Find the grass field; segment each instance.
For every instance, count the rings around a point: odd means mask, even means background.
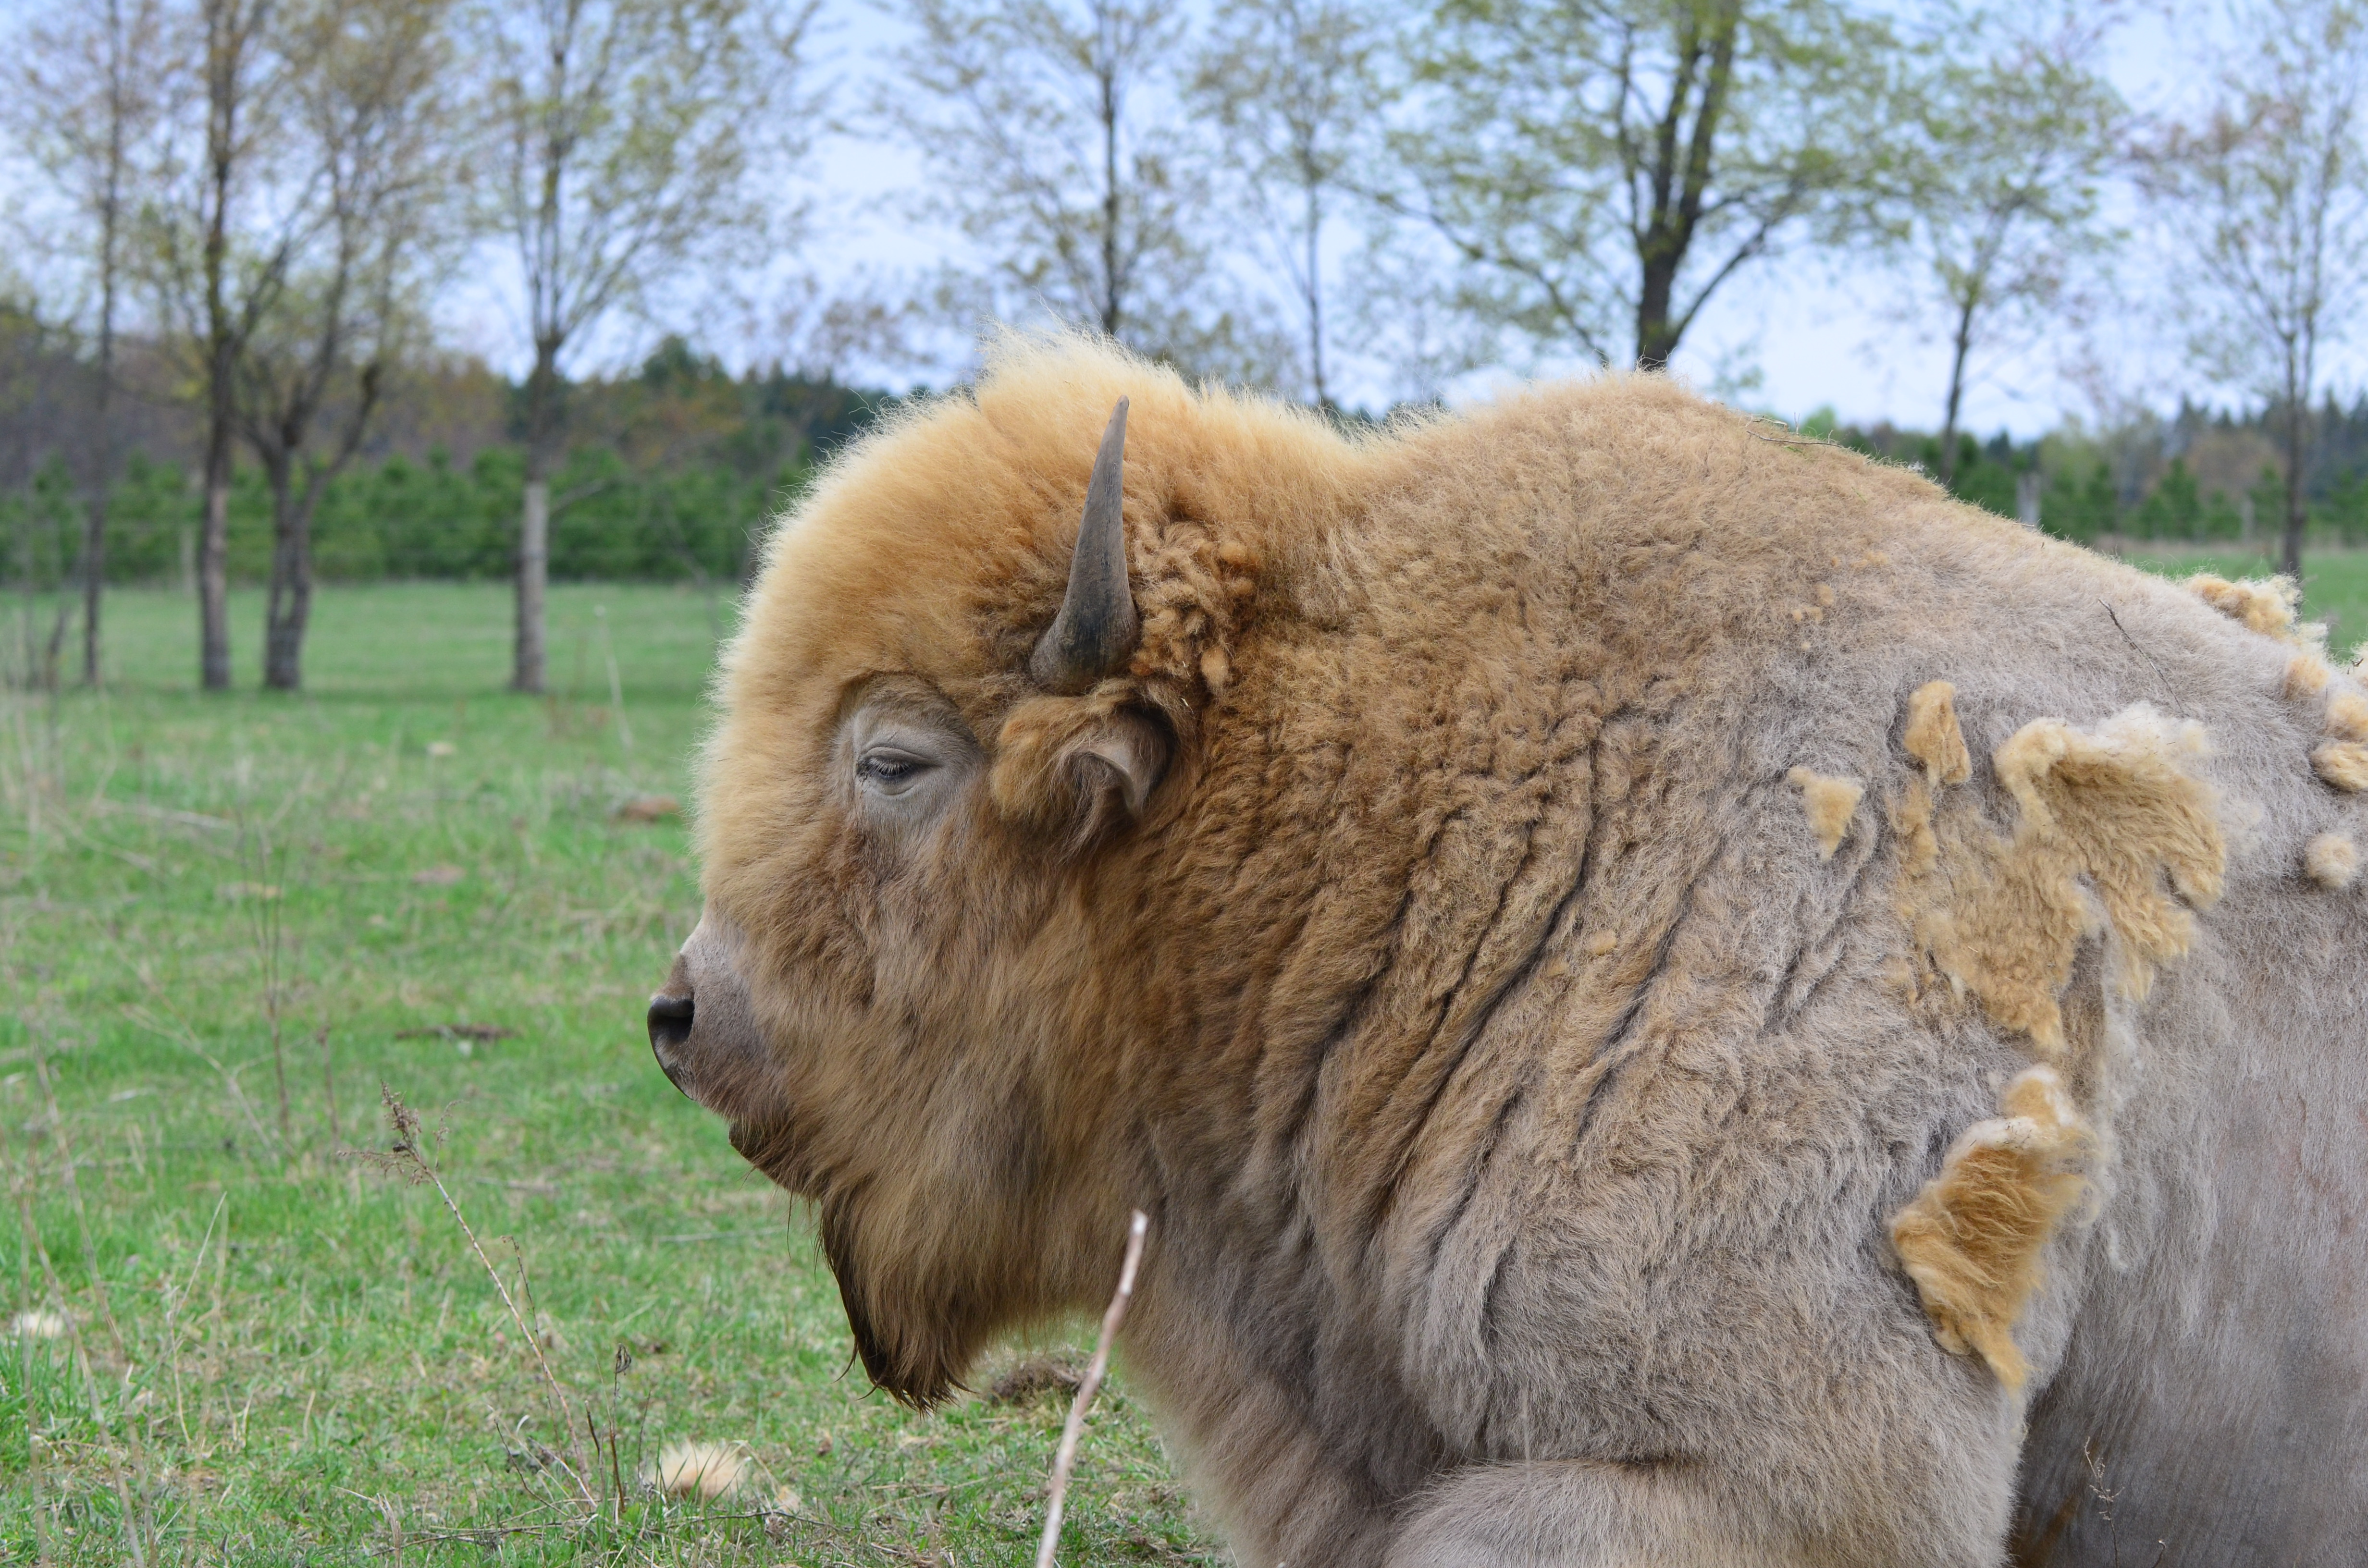
[[[569,586],[553,594],[550,699],[507,695],[508,600],[499,585],[413,585],[324,592],[301,699],[255,693],[256,602],[236,596],[240,691],[205,699],[188,690],[195,631],[188,601],[162,592],[112,596],[108,691],[0,699],[0,1141],[18,1240],[0,1260],[13,1302],[0,1355],[0,1554],[68,1563],[1021,1563],[1030,1561],[1073,1343],[1008,1351],[980,1381],[1008,1385],[929,1416],[899,1411],[853,1375],[839,1300],[802,1217],[729,1151],[721,1125],[677,1096],[651,1063],[639,1016],[699,902],[681,822],[620,820],[620,802],[683,792],[702,687],[729,606],[668,588]],[[1121,1375],[1098,1407],[1071,1503],[1067,1562],[1220,1562]],[[530,1329],[525,1334],[438,1192],[357,1155],[386,1145],[381,1085],[425,1116],[425,1147]],[[642,1483],[668,1444],[733,1444],[746,1479],[713,1501],[669,1499]],[[2368,635],[2368,555],[2315,562],[2307,611],[2334,618],[2339,646]],[[2259,573],[2245,558],[2151,556],[2156,570]]]
[[[161,592],[112,595],[108,693],[0,699],[0,1136],[17,1239],[0,1257],[14,1303],[0,1346],[0,1557],[72,1562],[1022,1563],[1031,1560],[1073,1346],[1056,1341],[988,1367],[1015,1386],[926,1416],[898,1410],[852,1372],[842,1309],[802,1215],[731,1153],[721,1124],[677,1096],[652,1064],[639,1016],[699,904],[682,824],[619,821],[620,801],[682,791],[720,606],[663,587],[560,588],[552,604],[552,698],[506,695],[507,598],[500,586],[427,585],[325,592],[301,699],[255,693],[256,603],[234,596],[241,691],[206,699],[188,691],[195,632],[187,602]],[[1070,1500],[1066,1562],[1215,1562],[1121,1374],[1097,1406]],[[541,1344],[530,1346],[438,1195],[353,1154],[386,1145],[381,1084],[426,1118],[425,1147]],[[712,1502],[654,1496],[641,1478],[675,1442],[739,1445],[744,1482]],[[586,1508],[561,1464],[572,1460],[600,1506]],[[585,1415],[617,1440],[593,1461]]]

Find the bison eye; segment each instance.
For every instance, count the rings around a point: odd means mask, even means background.
[[[909,789],[915,780],[933,765],[925,759],[894,749],[878,748],[865,752],[856,763],[856,772],[859,778],[876,791],[888,795],[900,794]]]
[[[862,703],[846,719],[840,766],[856,811],[867,830],[885,835],[888,843],[936,822],[982,768],[982,751],[954,710],[931,692],[898,683]]]

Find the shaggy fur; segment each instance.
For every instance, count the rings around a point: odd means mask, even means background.
[[[2066,1046],[2058,999],[2068,983],[2082,942],[2107,922],[2117,938],[2120,985],[2131,996],[2144,996],[2156,964],[2186,952],[2196,932],[2191,907],[2208,906],[2220,893],[2226,854],[2211,787],[2183,766],[2204,751],[2199,726],[2173,724],[2140,703],[2089,735],[2054,718],[2032,721],[1999,745],[1993,761],[1995,779],[2021,810],[2011,836],[1992,833],[1977,804],[1966,801],[1937,820],[1922,778],[1910,780],[1896,817],[1911,849],[1898,886],[1904,914],[1924,956],[1961,992],[1971,992],[1998,1026],[2023,1033],[2051,1060]]]
[[[2314,836],[2305,848],[2305,869],[2315,882],[2332,891],[2340,891],[2351,885],[2359,869],[2359,854],[2354,841],[2344,834],[2329,833]]]
[[[2317,653],[2297,653],[2289,660],[2283,684],[2284,693],[2289,699],[2299,700],[2320,696],[2335,674],[2325,659]]]
[[[2318,623],[2297,623],[2296,610],[2300,598],[2300,585],[2284,576],[2233,582],[2212,574],[2200,574],[2189,579],[2185,585],[2212,607],[2257,632],[2315,649],[2324,643],[2325,627]]]
[[[2310,754],[2312,766],[2319,777],[2331,787],[2349,793],[2368,790],[2368,744],[2343,741],[2328,741],[2315,747]]]
[[[1797,767],[1788,771],[1787,780],[1802,791],[1804,810],[1819,844],[1820,858],[1830,860],[1844,837],[1865,790],[1861,781],[1822,776],[1805,767]]]
[[[2041,1256],[2058,1222],[2079,1197],[2094,1136],[2053,1070],[2036,1066],[2018,1075],[2001,1095],[1999,1118],[1976,1123],[1952,1143],[1940,1174],[1891,1221],[1891,1238],[1944,1348],[1960,1355],[1978,1353],[2009,1389],[2021,1388],[2029,1369],[2010,1334],[2038,1280]]]
[[[1971,756],[1954,712],[1954,687],[1946,681],[1931,681],[1918,688],[1909,698],[1903,745],[1909,756],[1923,765],[1928,780],[1935,787],[1964,783],[1972,777]]]
[[[664,1060],[764,1172],[813,1200],[866,1370],[902,1399],[946,1398],[995,1335],[1107,1300],[1131,1207],[1153,1216],[1126,1360],[1245,1565],[1997,1564],[2009,1546],[2032,1562],[2199,1563],[2368,1561],[2368,1338],[2363,1338],[2368,911],[2294,875],[2305,845],[2356,808],[2311,774],[2324,714],[2285,697],[2292,634],[2252,599],[2230,620],[2189,594],[1952,501],[1920,476],[1734,415],[1656,377],[1608,377],[1360,437],[1077,345],[1006,346],[973,392],[911,406],[841,457],[776,533],[723,676],[698,814],[708,909],[671,982],[700,1023]],[[1027,657],[1058,606],[1098,435],[1120,395],[1132,398],[1123,512],[1144,639],[1128,669],[1076,698],[1034,688]],[[1807,833],[1794,773],[1862,784],[1880,807]],[[859,770],[881,733],[930,754],[909,806]],[[2100,1518],[2082,1455],[2101,1454],[2117,1503]]]
[[[2325,711],[2325,730],[2328,734],[2340,740],[2356,743],[2368,742],[2368,696],[2356,691],[2338,691],[2328,699]]]

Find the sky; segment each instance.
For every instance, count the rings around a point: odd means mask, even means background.
[[[1845,422],[1937,428],[1942,413],[1948,360],[1940,332],[1905,305],[1901,278],[1858,256],[1798,250],[1759,262],[1732,278],[1696,321],[1671,368],[1701,389],[1792,419],[1828,407]],[[735,301],[678,296],[655,320],[619,322],[586,346],[576,370],[631,362],[659,329],[688,328],[734,365],[765,358],[770,348],[764,302],[796,275],[813,276],[825,290],[916,278],[963,256],[960,238],[910,216],[921,173],[913,153],[864,124],[860,111],[888,76],[900,26],[870,0],[825,0],[811,59],[841,127],[819,139],[800,179],[813,213],[803,244],[768,274],[734,279]],[[2136,244],[2118,263],[2120,302],[2098,312],[2086,327],[2055,329],[2021,351],[1979,358],[1968,388],[1963,426],[1986,437],[2003,429],[2024,440],[2071,419],[2109,424],[2140,403],[2167,411],[2184,393],[2231,403],[2238,398],[2207,384],[2179,355],[2180,330],[2165,311],[2159,260]],[[439,312],[447,343],[516,374],[525,363],[511,269],[491,247],[461,270]],[[2176,87],[2197,79],[2207,40],[2183,32],[2162,9],[2132,8],[2114,37],[2107,71],[2130,102],[2142,108],[2167,107]],[[2368,354],[2358,342],[2329,356],[2333,381],[2349,397],[2368,385]],[[1397,392],[1371,368],[1347,377],[1343,402],[1385,406]],[[1448,389],[1451,402],[1483,396],[1517,376],[1509,369],[1467,376]],[[855,373],[899,386],[916,378],[911,365],[855,365]],[[1334,269],[1352,264],[1357,234],[1344,228],[1330,244]],[[0,28],[32,16],[34,0],[0,0]],[[1916,18],[1918,0],[1896,0],[1902,19]],[[8,199],[10,173],[0,170],[0,202]]]
[[[1900,278],[1861,259],[1796,249],[1741,272],[1712,299],[1671,367],[1699,388],[1793,419],[1829,407],[1845,422],[1937,428],[1943,414],[1949,358],[1941,333],[1907,305]],[[2186,392],[2203,401],[2238,402],[2227,390],[2211,388],[2184,362],[2145,244],[2127,249],[2116,265],[2120,298],[2078,332],[2058,327],[2020,351],[1976,358],[1967,390],[1963,426],[1986,436],[2003,430],[2027,440],[2070,419],[2109,424],[2141,403],[2167,411]],[[814,176],[820,217],[807,261],[825,280],[918,272],[962,255],[959,241],[907,219],[899,199],[919,183],[916,159],[874,133],[829,137],[818,147]],[[2167,9],[2131,6],[2112,40],[2106,70],[2128,102],[2143,109],[2170,108],[2177,88],[2198,79],[2211,30],[2190,0],[2176,24]],[[876,6],[832,0],[816,61],[841,109],[858,108],[883,80],[899,26]],[[2339,351],[2330,361],[2337,383],[2355,394],[2368,382],[2368,354]],[[1344,402],[1386,405],[1393,390],[1374,373],[1350,378]],[[1483,395],[1518,376],[1508,370],[1466,377],[1450,388],[1451,402]],[[1335,268],[1352,264],[1356,235],[1342,232],[1330,245]],[[1917,0],[1898,0],[1897,14],[1916,20]],[[2124,210],[2115,217],[2135,228],[2143,215]]]

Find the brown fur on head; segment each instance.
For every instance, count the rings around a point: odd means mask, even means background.
[[[897,1396],[925,1403],[948,1393],[984,1338],[1000,1325],[1102,1289],[1102,1259],[1064,1256],[1060,1237],[1110,1233],[1133,1198],[1102,1153],[1110,1074],[1147,1008],[1143,888],[1236,663],[1234,646],[1287,574],[1272,518],[1321,519],[1344,493],[1361,453],[1311,417],[1217,392],[1192,392],[1173,374],[1076,341],[1006,341],[976,389],[900,414],[843,457],[779,530],[721,680],[724,718],[707,747],[700,834],[710,922],[734,934],[768,1061],[696,1092],[733,1122],[734,1145],[776,1181],[814,1200],[867,1371]],[[1126,667],[1075,697],[1048,694],[1029,676],[1030,650],[1060,605],[1096,443],[1119,397],[1133,400],[1124,463],[1124,535],[1142,635]],[[866,746],[874,732],[945,752],[924,769],[928,810],[901,820]]]

